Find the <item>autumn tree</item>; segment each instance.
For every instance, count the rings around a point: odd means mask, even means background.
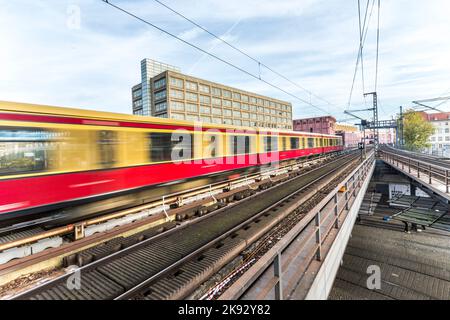
[[[422,114],[417,112],[413,110],[407,110],[403,115],[403,126],[405,145],[406,148],[412,151],[419,151],[430,146],[428,142],[429,138],[434,132],[434,126],[423,117]]]

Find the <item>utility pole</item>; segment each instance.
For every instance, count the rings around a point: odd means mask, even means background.
[[[379,153],[378,152],[379,146],[379,133],[378,124],[379,126],[378,119],[378,112],[377,97],[377,93],[375,92],[370,92],[372,93],[368,93],[364,94],[364,96],[371,95],[373,96],[373,120],[374,126],[373,130],[374,140],[375,154]]]
[[[400,148],[403,148],[404,144],[404,132],[403,115],[403,108],[404,107],[400,106],[400,113],[399,122],[398,127],[399,125],[398,132],[399,137],[398,139],[398,143]]]

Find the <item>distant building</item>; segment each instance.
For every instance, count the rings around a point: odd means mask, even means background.
[[[348,124],[340,123],[336,123],[335,126],[335,133],[336,135],[340,135],[343,139],[343,143],[345,147],[350,148],[355,148],[357,147],[359,142],[362,142],[362,132],[358,130],[358,128],[352,125]]]
[[[335,132],[341,131],[344,132],[358,132],[359,130],[356,126],[348,124],[342,123],[336,123],[335,126]]]
[[[436,113],[434,114],[427,114],[427,120],[432,123],[435,128],[434,134],[430,136],[429,141],[431,145],[428,152],[436,155],[450,157],[450,113]]]
[[[197,78],[184,74],[174,67],[162,64],[157,69],[155,65],[160,64],[152,60],[146,59],[141,62],[142,83],[132,87],[133,107],[133,114],[169,118],[183,120],[199,121],[209,123],[268,128],[292,129],[292,107],[291,103],[256,94],[220,84]]]
[[[316,117],[312,118],[298,119],[293,121],[293,125],[294,131],[311,132],[316,133],[327,134],[331,134],[331,135],[335,134],[335,129],[336,119],[331,116],[325,116],[321,117]]]

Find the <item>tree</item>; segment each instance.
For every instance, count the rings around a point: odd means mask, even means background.
[[[403,125],[405,145],[406,148],[412,151],[419,151],[430,146],[428,142],[429,138],[433,134],[435,130],[433,125],[424,118],[422,114],[417,112],[413,110],[407,110],[403,115]]]

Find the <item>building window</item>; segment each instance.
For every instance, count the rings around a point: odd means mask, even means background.
[[[211,117],[206,116],[202,116],[200,117],[202,122],[206,122],[211,123]]]
[[[241,98],[241,97],[240,93],[234,92],[233,93],[233,99],[236,100],[240,100]]]
[[[171,91],[170,89],[170,97],[180,99],[184,99],[184,92],[179,90],[172,89]]]
[[[183,81],[182,79],[174,78],[171,77],[170,80],[170,85],[178,88],[183,88]]]
[[[233,117],[236,118],[241,118],[241,112],[239,111],[233,111]]]
[[[221,115],[222,113],[222,109],[218,108],[213,108],[212,111],[213,114],[216,115]]]
[[[231,91],[230,91],[223,89],[222,92],[223,97],[231,99],[232,95]]]
[[[166,78],[162,78],[154,82],[154,87],[155,89],[159,89],[165,86],[166,84]]]
[[[215,105],[221,106],[221,99],[218,98],[214,98],[213,96],[212,100],[212,104]]]
[[[163,91],[156,92],[155,95],[155,100],[165,99],[166,97],[166,90],[161,90]]]
[[[228,109],[223,109],[223,115],[226,116],[231,117],[232,115],[232,111]]]
[[[198,91],[198,88],[197,83],[192,82],[188,81],[186,81],[186,88],[187,90]]]
[[[223,123],[228,125],[232,125],[233,123],[232,119],[223,119]]]
[[[259,105],[263,105],[263,100],[261,98],[257,98],[257,104]]]
[[[155,112],[162,112],[167,110],[167,103],[165,102],[161,102],[163,103],[159,103],[155,104]]]
[[[267,107],[271,104],[270,103],[268,100],[264,100],[264,106]]]
[[[210,114],[211,112],[211,108],[206,106],[200,106],[200,112],[203,113]]]
[[[250,111],[255,112],[257,111],[257,107],[254,105],[250,105]]]
[[[203,93],[210,93],[210,87],[206,85],[199,84],[199,91]]]
[[[242,121],[239,119],[234,119],[233,121],[233,125],[241,126],[242,125]]]
[[[170,104],[171,109],[180,111],[184,111],[185,107],[184,108],[184,103],[182,102],[175,101],[171,101]]]
[[[242,104],[242,108],[240,109],[245,110],[249,110],[249,105],[244,103]]]
[[[186,105],[186,111],[191,112],[197,113],[198,111],[198,106],[196,104],[192,104],[188,103]]]
[[[241,107],[241,103],[239,102],[233,101],[232,105],[233,105],[234,108],[236,108],[240,109]]]
[[[221,118],[213,117],[212,119],[212,123],[218,124],[222,124],[222,120]]]
[[[181,120],[185,120],[185,116],[184,114],[176,113],[172,112],[171,114],[171,118]]]
[[[133,102],[133,104],[134,108],[138,109],[142,107],[143,103],[141,99],[139,100],[137,100]]]
[[[224,100],[226,99],[222,100],[222,105],[226,107],[231,107],[232,105],[231,101],[229,100]]]
[[[209,104],[211,104],[211,98],[208,96],[200,95],[200,103]]]
[[[249,97],[246,95],[241,95],[241,100],[245,102],[248,102],[249,101]]]
[[[198,100],[198,95],[194,93],[188,92],[186,92],[186,98],[187,100],[196,101]]]
[[[156,117],[163,118],[168,118],[168,117],[167,113],[161,113],[163,114],[156,115]]]
[[[216,96],[221,96],[221,90],[220,88],[212,87],[212,94]]]
[[[186,120],[195,121],[199,121],[199,119],[197,115],[186,115]]]
[[[242,118],[247,119],[249,119],[249,113],[243,112],[242,113]]]
[[[135,91],[133,91],[133,98],[137,98],[141,96],[142,95],[142,91],[143,90],[139,89]]]

